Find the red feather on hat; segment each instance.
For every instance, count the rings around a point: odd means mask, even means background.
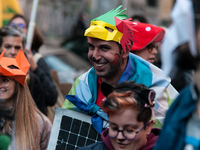
[[[122,39],[121,39],[120,43],[125,52],[126,52],[126,49],[131,49],[132,43],[133,42],[135,41],[135,34],[132,32],[137,32],[133,27],[133,25],[131,21],[130,22],[131,18],[123,20],[121,20],[116,17],[115,16],[115,20],[116,26],[119,32],[120,31],[122,33],[123,33]]]

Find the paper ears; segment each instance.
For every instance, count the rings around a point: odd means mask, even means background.
[[[26,81],[26,75],[30,67],[30,65],[27,59],[22,50],[20,50],[15,58],[5,57],[3,57],[5,50],[1,53],[0,58],[0,74],[4,74],[3,75],[13,79],[20,83],[23,87]]]
[[[104,96],[106,97],[111,93],[114,91],[114,87],[106,82],[102,82],[101,85],[101,90]]]
[[[138,32],[134,32],[135,39],[134,37],[135,42],[134,42],[132,47],[131,50],[132,51],[140,50],[144,48],[150,44],[150,43],[155,42],[155,43],[161,41],[164,37],[165,31],[164,29],[154,25],[144,23],[136,22],[132,22],[133,26],[133,28]]]
[[[106,97],[115,90],[118,90],[116,89],[120,90],[129,91],[129,90],[134,92],[138,94],[141,99],[144,100],[145,104],[149,106],[150,107],[154,107],[155,101],[154,102],[155,96],[156,94],[154,90],[148,89],[144,89],[139,91],[134,89],[134,88],[127,87],[124,83],[123,87],[122,85],[118,86],[119,85],[113,86],[103,81],[101,84],[101,90],[104,96]],[[126,82],[128,82],[127,80]]]
[[[118,31],[116,26],[110,24],[103,21],[102,21],[94,20],[96,21],[91,21],[90,27],[87,29],[86,30],[84,36],[96,38],[101,39],[107,41],[114,41],[119,42],[123,35],[122,33]],[[110,32],[105,28],[110,28],[110,29],[114,31]]]

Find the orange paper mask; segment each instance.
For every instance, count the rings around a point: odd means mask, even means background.
[[[22,50],[20,50],[15,58],[5,57],[3,57],[5,50],[4,50],[0,56],[0,74],[4,74],[3,75],[13,79],[20,83],[23,87],[26,81],[26,75],[30,67],[30,65]]]

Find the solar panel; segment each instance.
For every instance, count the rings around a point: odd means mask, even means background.
[[[76,150],[81,147],[94,143],[101,140],[100,134],[94,129],[91,123],[91,116],[82,113],[67,109],[56,107],[55,110],[55,115],[52,129],[48,146],[47,150]]]

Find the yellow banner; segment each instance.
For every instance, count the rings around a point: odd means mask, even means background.
[[[18,1],[19,0],[0,0],[0,6],[1,10],[0,15],[0,27],[1,27],[7,24],[9,20],[13,17],[14,14],[23,14],[23,12]]]

